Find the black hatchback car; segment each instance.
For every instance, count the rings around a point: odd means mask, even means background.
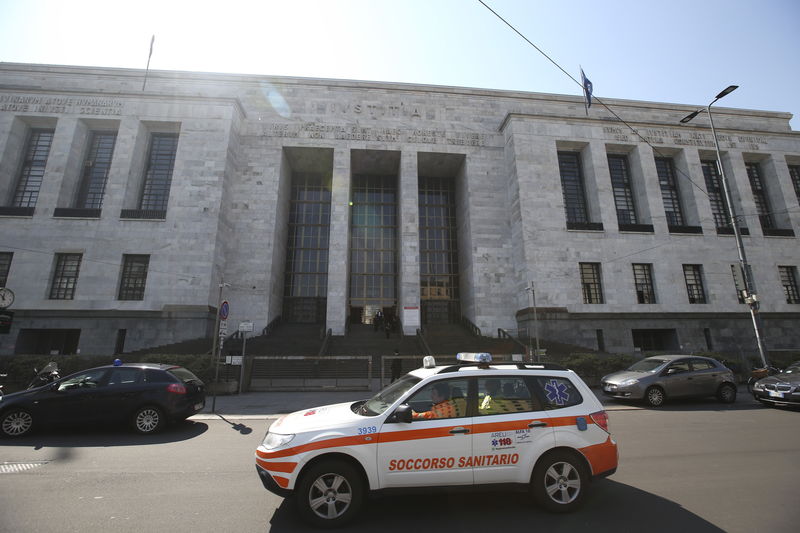
[[[102,425],[121,422],[130,424],[135,431],[142,434],[151,434],[163,428],[167,423],[181,421],[203,409],[205,402],[205,384],[186,368],[166,364],[132,363],[121,365],[110,365],[81,371],[36,388],[5,395],[0,400],[0,436],[17,437],[28,434],[36,427],[62,425]]]

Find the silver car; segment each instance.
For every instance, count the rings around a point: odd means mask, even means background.
[[[715,396],[724,403],[733,403],[736,399],[737,389],[732,371],[715,359],[697,356],[677,355],[662,355],[645,358],[639,361],[626,370],[610,374],[602,378],[601,385],[605,395],[619,399],[644,400],[651,406],[660,407],[667,398],[675,398]]]

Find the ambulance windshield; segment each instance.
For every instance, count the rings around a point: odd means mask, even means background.
[[[364,403],[359,410],[358,414],[365,416],[375,416],[381,414],[393,404],[398,399],[414,386],[421,381],[421,378],[408,374],[391,384]]]

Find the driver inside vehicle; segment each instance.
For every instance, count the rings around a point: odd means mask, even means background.
[[[449,384],[445,382],[439,382],[434,384],[431,390],[431,406],[429,410],[424,412],[413,412],[413,419],[428,419],[451,418],[459,416],[457,407],[455,402],[450,399],[451,393]]]

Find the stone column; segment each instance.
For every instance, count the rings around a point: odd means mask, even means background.
[[[333,335],[344,335],[348,316],[349,247],[349,229],[351,213],[350,205],[351,173],[350,149],[336,147],[334,151],[332,183],[332,198],[329,245],[328,280],[326,323],[326,330],[331,328]]]
[[[404,334],[413,335],[420,324],[421,311],[420,304],[420,270],[419,266],[420,256],[419,244],[418,161],[416,151],[402,151],[401,156],[399,183],[398,219],[399,229],[398,249],[399,253],[398,298],[398,313],[402,322]]]

